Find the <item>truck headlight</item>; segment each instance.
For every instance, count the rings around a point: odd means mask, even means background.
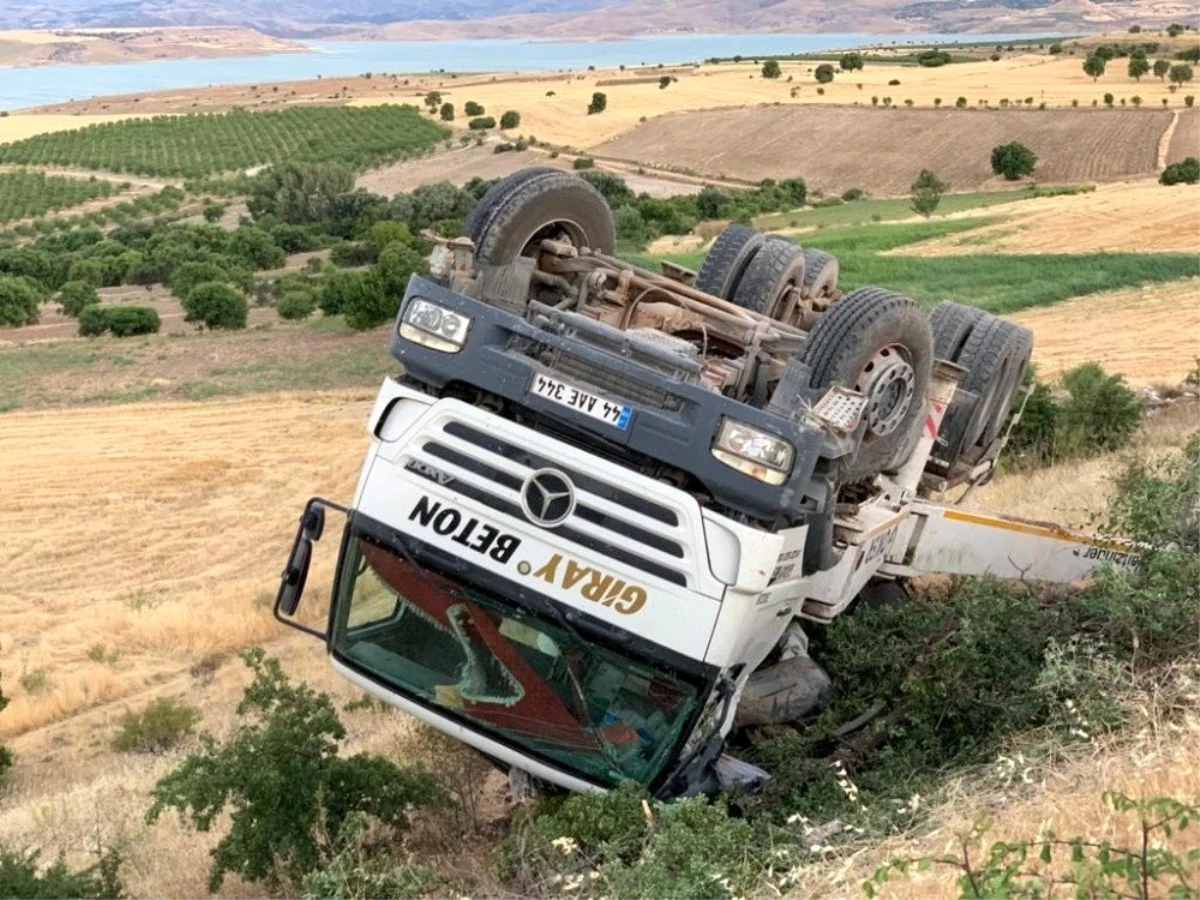
[[[403,315],[399,331],[401,337],[435,350],[450,353],[458,352],[464,345],[471,322],[469,317],[420,298],[413,298],[408,304]]]
[[[788,441],[727,418],[722,421],[711,450],[713,456],[725,464],[761,481],[774,485],[782,484],[791,470],[795,454],[794,448]]]

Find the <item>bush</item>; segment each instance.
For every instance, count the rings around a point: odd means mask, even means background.
[[[863,190],[856,188],[851,188],[842,193],[841,198],[844,202],[852,202],[861,199],[865,196],[865,192]]]
[[[991,156],[991,168],[994,173],[1003,175],[1006,180],[1014,181],[1023,176],[1032,174],[1036,166],[1038,159],[1036,153],[1024,145],[1017,142],[997,146],[993,150]]]
[[[858,53],[847,53],[842,56],[839,62],[839,67],[844,71],[862,70],[864,67],[864,60],[862,55]]]
[[[58,300],[62,314],[77,318],[85,307],[99,303],[99,297],[95,287],[88,283],[81,281],[69,281],[62,286]]]
[[[39,316],[39,306],[41,298],[37,289],[24,277],[4,275],[0,274],[0,325],[22,326],[37,323]]]
[[[888,81],[888,86],[899,86],[901,83],[899,79],[893,78]]]
[[[60,856],[50,867],[42,867],[38,850],[15,851],[0,846],[0,897],[28,900],[119,900],[126,895],[118,873],[123,861],[118,851],[110,850],[103,854],[94,865],[79,871],[71,871]]]
[[[202,214],[205,221],[211,223],[215,223],[219,221],[224,214],[226,207],[220,204],[210,204],[204,206]]]
[[[1125,447],[1131,442],[1141,419],[1141,406],[1135,393],[1125,385],[1121,375],[1108,375],[1097,363],[1087,363],[1062,374],[1057,392],[1029,375],[1033,387],[1021,419],[1013,429],[1008,448],[1009,455],[1025,462],[1042,465],[1070,458],[1086,457]]]
[[[192,289],[182,301],[186,322],[199,322],[211,329],[221,329],[236,330],[245,329],[249,310],[247,300],[229,285],[218,282],[205,282]]]
[[[1195,184],[1200,180],[1200,160],[1196,157],[1188,157],[1183,160],[1166,166],[1159,179],[1161,184],[1169,186],[1182,183]]]
[[[338,755],[338,745],[347,735],[329,696],[287,679],[278,660],[256,648],[241,655],[255,675],[238,707],[239,726],[223,744],[207,734],[201,736],[202,748],[156,784],[147,820],[154,823],[166,809],[176,809],[199,831],[207,832],[230,809],[228,829],[212,851],[209,890],[219,891],[226,872],[276,888],[285,877],[298,881],[322,865],[318,833],[326,834],[335,843],[348,837],[346,829],[366,815],[398,834],[408,827],[413,809],[445,804],[447,798],[427,775],[402,768],[381,757],[361,753],[345,759]]]
[[[472,118],[468,123],[468,128],[475,131],[491,129],[496,126],[496,120],[490,116]]]
[[[12,752],[7,746],[0,744],[0,784],[2,784],[9,768],[13,765],[14,759]],[[8,698],[4,695],[2,690],[0,690],[0,713],[7,706],[9,702]],[[0,887],[0,895],[5,892]],[[10,896],[18,896],[15,892]],[[0,885],[4,881],[0,878]]]
[[[519,126],[521,118],[520,113],[514,110],[508,110],[503,113],[500,119],[500,128],[505,129],[511,129]]]
[[[576,157],[572,163],[572,168],[575,170],[585,170],[594,168],[594,160],[588,157]]]
[[[911,185],[911,206],[914,211],[927,218],[933,214],[939,204],[940,200],[948,185],[939,179],[931,170],[923,169]]]
[[[591,115],[603,112],[607,107],[607,97],[605,93],[601,92],[594,92],[587,108],[587,114]]]
[[[453,104],[449,102],[444,102],[440,108],[440,117],[442,121],[453,121],[455,117],[455,109]]]
[[[814,71],[814,77],[817,82],[821,84],[826,84],[832,82],[835,74],[833,66],[829,64],[821,64],[816,67]]]
[[[1064,49],[1061,43],[1056,42],[1049,45],[1048,52],[1051,55],[1058,55],[1062,54]]]
[[[164,697],[153,701],[140,713],[127,712],[122,721],[121,731],[112,742],[113,749],[120,752],[161,753],[175,746],[191,732],[201,717],[200,711],[195,707]]]
[[[160,316],[156,310],[150,307],[131,305],[109,307],[103,310],[108,330],[116,337],[123,337],[157,333],[161,326]]]
[[[341,300],[341,311],[348,326],[356,330],[368,330],[393,320],[398,312],[400,295],[389,296],[379,275],[375,271],[363,273],[352,273],[358,277],[344,285]]]
[[[967,98],[961,96],[956,99],[955,103],[955,107],[959,109],[967,108],[968,103]]]
[[[108,332],[108,320],[104,310],[101,306],[96,304],[84,307],[78,317],[79,325],[78,334],[82,337],[100,336]]]
[[[671,81],[671,77],[665,75],[660,77],[659,82],[659,89],[666,89],[670,85]]]
[[[774,59],[768,59],[763,65],[761,71],[762,77],[768,79],[778,79],[781,75],[781,68],[779,62]]]
[[[464,105],[464,111],[467,116],[475,117],[484,115],[486,111],[483,106],[473,101],[467,101]]]
[[[1100,55],[1093,54],[1088,56],[1082,63],[1083,71],[1092,78],[1094,82],[1105,73],[1106,65],[1106,60]]]
[[[286,320],[302,320],[307,318],[314,312],[317,307],[316,297],[310,292],[301,290],[289,290],[281,295],[276,303],[276,309],[279,316]]]
[[[952,62],[951,54],[943,50],[928,50],[918,54],[916,60],[919,65],[925,67],[938,67],[946,65]]]

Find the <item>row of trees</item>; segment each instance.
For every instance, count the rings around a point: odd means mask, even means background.
[[[1172,64],[1168,59],[1160,58],[1151,63],[1146,55],[1131,55],[1127,67],[1128,76],[1138,82],[1143,75],[1152,74],[1161,80],[1168,79],[1173,85],[1181,85],[1193,79],[1194,72],[1191,66],[1185,63]],[[1085,58],[1082,64],[1083,71],[1092,78],[1094,82],[1106,72],[1108,58],[1094,53]]]
[[[49,212],[71,207],[91,200],[109,197],[115,192],[128,190],[128,183],[118,185],[111,181],[93,178],[76,178],[48,175],[43,172],[23,171],[0,172],[0,223],[40,216]]]

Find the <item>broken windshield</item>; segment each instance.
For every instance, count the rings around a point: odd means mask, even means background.
[[[649,785],[672,759],[701,696],[699,679],[637,661],[583,638],[561,621],[526,610],[492,592],[448,579],[401,557],[362,531],[350,535],[339,588],[333,647],[338,655],[399,692],[542,760],[591,781],[612,785],[627,778]]]

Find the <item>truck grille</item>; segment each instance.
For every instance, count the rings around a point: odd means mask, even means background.
[[[687,530],[674,510],[623,487],[566,466],[559,461],[499,437],[469,423],[453,419],[440,419],[412,454],[413,459],[453,479],[448,485],[455,491],[501,513],[525,520],[519,496],[527,476],[540,469],[554,468],[569,476],[575,488],[577,501],[571,517],[561,525],[546,530],[560,538],[674,584],[687,585],[695,565]],[[420,475],[423,467],[409,466]]]

